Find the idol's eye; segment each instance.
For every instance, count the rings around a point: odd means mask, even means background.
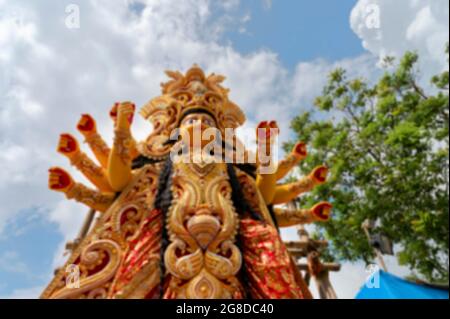
[[[214,124],[214,122],[210,119],[207,118],[203,119],[203,122],[208,126],[213,126]]]
[[[186,119],[183,121],[184,126],[185,125],[191,125],[195,123],[198,119],[194,117],[191,117]]]

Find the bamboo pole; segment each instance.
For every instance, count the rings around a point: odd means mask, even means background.
[[[380,250],[374,247],[372,247],[377,257],[379,265],[380,265],[382,269],[386,272],[388,272],[383,256]],[[361,226],[364,231],[366,236],[368,240],[369,246],[371,241],[370,237],[369,226],[370,228],[369,223],[367,219]]]

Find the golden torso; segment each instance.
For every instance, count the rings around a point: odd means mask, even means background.
[[[166,268],[172,277],[169,290],[175,293],[175,298],[234,298],[240,293],[240,284],[236,277],[242,265],[242,258],[241,253],[235,243],[235,238],[238,230],[239,220],[231,201],[231,188],[228,180],[227,167],[225,163],[185,163],[181,160],[173,164],[173,175],[172,182],[173,202],[169,210],[167,220],[167,227],[170,243],[165,251],[164,258]]]

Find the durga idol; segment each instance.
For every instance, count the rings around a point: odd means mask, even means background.
[[[250,151],[245,151],[244,161],[236,161],[239,141],[235,138],[231,148],[225,138],[225,131],[243,125],[245,117],[241,109],[228,98],[229,91],[221,85],[225,77],[213,74],[207,76],[195,65],[185,73],[166,71],[171,80],[162,85],[162,95],[151,100],[140,109],[140,114],[153,125],[153,130],[145,140],[137,143],[130,132],[136,106],[130,102],[116,103],[110,112],[114,127],[114,141],[110,148],[97,132],[95,120],[89,115],[83,114],[77,126],[97,160],[92,160],[82,151],[76,138],[69,134],[61,134],[57,149],[95,186],[89,187],[77,182],[62,168],[54,167],[49,170],[49,188],[86,205],[100,214],[90,231],[72,251],[64,267],[60,268],[42,294],[41,298],[93,298],[174,299],[311,298],[310,292],[279,234],[279,228],[318,221],[325,221],[329,218],[331,203],[321,202],[310,208],[297,210],[283,209],[283,205],[326,181],[327,167],[320,166],[298,181],[284,184],[279,182],[307,155],[306,144],[299,142],[288,156],[276,164],[269,164],[261,160],[263,154],[271,156],[278,127],[275,121],[261,122],[257,129],[257,142],[256,161],[251,161]],[[203,132],[213,127],[220,133],[206,142],[228,155],[220,161],[208,159],[208,154],[217,158],[211,151],[199,160],[192,159],[192,143],[184,139],[173,139],[173,132],[188,136],[197,129]],[[78,270],[77,286],[67,285],[69,275],[68,268]],[[176,161],[171,155],[180,151]]]

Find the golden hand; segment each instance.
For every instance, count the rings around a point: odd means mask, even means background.
[[[317,221],[327,221],[329,220],[332,208],[332,204],[328,202],[320,202],[311,208],[311,212]]]
[[[259,123],[256,130],[257,138],[257,165],[258,169],[257,173],[256,184],[264,200],[267,205],[271,204],[275,193],[277,177],[276,172],[276,165],[272,158],[272,147],[275,141],[276,137],[279,133],[279,129],[277,123],[274,121],[264,121]]]
[[[85,137],[87,137],[97,133],[96,123],[94,119],[88,114],[83,114],[80,119],[77,125],[77,128],[81,134]]]
[[[302,159],[306,158],[308,153],[307,152],[307,148],[306,143],[302,142],[298,142],[294,147],[291,152],[295,157],[301,160]]]
[[[48,187],[52,190],[65,193],[69,191],[74,185],[74,182],[70,174],[61,168],[57,167],[53,167],[49,169]]]
[[[279,128],[276,121],[263,121],[258,124],[256,131],[257,137],[257,142],[258,148],[265,147],[266,150],[270,150],[274,142],[276,137],[279,133]]]
[[[132,123],[134,115],[135,109],[135,104],[134,104],[130,102],[124,102],[117,105],[117,117],[116,126],[118,129],[122,129],[127,130],[129,129]]]
[[[314,170],[310,173],[309,177],[317,186],[326,182],[328,172],[328,168],[325,166],[321,165],[313,169]]]
[[[291,151],[291,153],[287,155],[284,159],[278,162],[277,173],[277,181],[285,177],[299,162],[307,157],[307,152],[306,143],[302,142],[298,142]]]
[[[67,134],[61,134],[60,137],[58,144],[57,151],[70,159],[71,158],[72,158],[80,152],[79,145],[76,139],[71,135],[66,133]]]

